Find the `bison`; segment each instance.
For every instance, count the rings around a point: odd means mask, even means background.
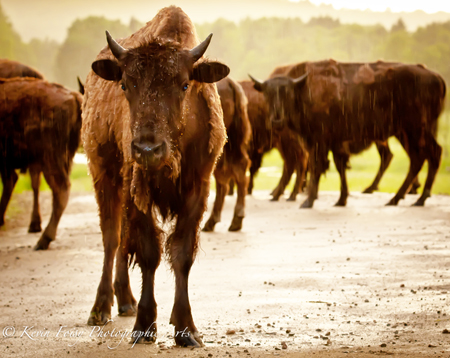
[[[442,150],[435,138],[438,117],[442,110],[446,90],[445,83],[439,75],[419,65],[388,64],[380,62],[355,66],[351,64],[340,64],[331,60],[310,66],[306,64],[307,70],[304,74],[296,77],[292,70],[287,76],[279,76],[263,82],[255,80],[255,88],[263,92],[270,105],[272,125],[280,127],[287,126],[302,136],[310,153],[310,162],[311,177],[307,198],[301,207],[311,207],[317,196],[320,175],[328,168],[327,154],[330,149],[337,154],[337,162],[341,167],[346,161],[345,157],[339,157],[339,151],[351,142],[357,142],[366,147],[373,141],[384,142],[391,136],[396,136],[405,148],[410,158],[411,164],[407,178],[395,196],[388,204],[395,205],[402,199],[415,179],[425,160],[429,162],[428,177],[422,194],[414,205],[422,206],[430,194],[435,175],[438,169]],[[351,68],[356,69],[352,78],[349,82],[345,71]]]
[[[220,97],[228,139],[214,171],[214,175],[216,182],[216,195],[212,213],[210,217],[205,224],[203,230],[208,232],[213,231],[216,223],[220,222],[223,205],[226,194],[228,194],[230,178],[234,179],[237,186],[237,200],[231,225],[228,230],[231,231],[239,231],[242,227],[242,222],[245,215],[245,197],[247,193],[248,180],[246,173],[250,166],[250,160],[248,155],[250,138],[252,133],[247,110],[247,98],[240,84],[228,77],[217,83],[218,92]]]
[[[30,67],[19,62],[6,59],[0,59],[0,78],[26,77],[28,77],[40,79],[44,79],[44,76],[38,71]]]
[[[222,110],[215,83],[227,76],[230,70],[226,65],[202,58],[210,42],[212,34],[199,45],[194,24],[180,8],[172,6],[160,10],[154,19],[129,37],[116,41],[107,33],[108,46],[99,53],[86,80],[83,107],[83,142],[89,161],[89,169],[92,176],[99,209],[104,251],[103,271],[96,298],[88,321],[89,325],[103,324],[110,319],[113,294],[117,296],[119,315],[133,315],[137,306],[129,285],[128,258],[133,257],[142,270],[142,291],[133,332],[133,342],[155,342],[157,329],[156,322],[157,313],[154,291],[155,272],[160,262],[163,241],[165,241],[165,251],[175,276],[175,299],[170,321],[175,327],[174,341],[181,346],[201,346],[202,342],[192,316],[188,293],[188,276],[198,248],[200,222],[205,211],[210,187],[210,178],[226,139]],[[159,220],[177,220],[166,236],[158,224]],[[113,286],[112,273],[116,252],[117,256],[115,281]]]
[[[256,174],[261,166],[263,155],[273,148],[278,149],[284,161],[282,176],[276,188],[272,191],[273,201],[277,201],[284,191],[290,180],[295,169],[297,173],[295,184],[288,201],[295,201],[297,195],[302,188],[305,180],[307,161],[307,152],[305,151],[297,134],[286,128],[280,131],[272,129],[268,116],[268,109],[262,94],[255,90],[251,81],[241,81],[240,84],[244,90],[248,100],[248,114],[252,130],[252,138],[249,149],[249,155],[251,160],[250,173],[250,177],[248,189],[249,194],[252,194],[254,178]]]
[[[70,186],[69,176],[73,158],[80,141],[82,96],[77,92],[73,92],[57,84],[49,83],[41,79],[15,77],[11,79],[0,79],[0,91],[5,95],[0,97],[0,171],[3,183],[3,190],[0,206],[0,225],[4,224],[4,215],[14,187],[18,178],[15,170],[19,169],[23,172],[29,169],[32,181],[32,186],[34,194],[34,204],[29,232],[41,231],[41,220],[39,210],[38,193],[41,170],[52,191],[53,199],[53,207],[50,221],[36,245],[35,250],[47,249],[51,241],[55,239],[58,224],[62,214],[68,202]]]

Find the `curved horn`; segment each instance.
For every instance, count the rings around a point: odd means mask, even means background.
[[[79,91],[83,96],[85,92],[85,88],[84,85],[78,75],[77,78],[79,89]]]
[[[262,91],[263,84],[264,83],[256,79],[249,74],[248,75],[253,82],[254,84],[254,88],[258,91]]]
[[[127,51],[127,50],[117,43],[112,37],[108,31],[106,31],[106,35],[108,44],[112,53],[116,59],[121,59],[123,56]]]
[[[190,54],[192,55],[194,63],[202,57],[209,45],[213,34],[211,33],[204,41],[194,48],[190,50]]]
[[[294,84],[299,84],[306,80],[307,76],[308,78],[309,72],[306,72],[305,74],[295,79],[293,79]]]

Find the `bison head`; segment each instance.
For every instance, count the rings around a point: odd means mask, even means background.
[[[137,48],[125,49],[120,45],[106,32],[108,45],[115,59],[103,59],[95,61],[92,65],[93,71],[102,78],[109,81],[115,81],[124,93],[129,105],[130,113],[131,149],[132,158],[145,169],[158,170],[165,166],[169,166],[186,126],[185,111],[196,111],[195,106],[190,106],[189,100],[193,81],[211,83],[218,81],[228,75],[230,69],[225,65],[215,62],[198,61],[204,54],[211,40],[212,34],[204,41],[196,47],[190,50],[183,49],[180,45],[172,42],[162,43],[156,40],[143,44]]]
[[[263,93],[268,106],[270,120],[274,128],[281,128],[286,125],[295,123],[293,118],[297,116],[296,103],[299,93],[305,85],[308,74],[304,74],[298,78],[294,79],[284,76],[275,77],[267,80],[264,82],[259,81],[250,76],[251,79],[254,83],[254,89]]]

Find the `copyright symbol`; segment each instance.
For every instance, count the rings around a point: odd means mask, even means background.
[[[15,328],[12,326],[6,326],[3,330],[3,337],[7,338],[10,337],[14,336],[15,332]]]

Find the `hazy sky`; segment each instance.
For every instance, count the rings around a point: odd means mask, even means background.
[[[304,21],[309,21],[310,17],[325,16],[339,17],[329,5],[318,7],[314,5],[298,4],[293,2],[301,0],[126,0],[0,0],[1,5],[5,13],[24,41],[29,41],[32,37],[54,39],[62,43],[66,37],[68,27],[77,19],[82,19],[88,16],[104,16],[110,19],[119,19],[125,24],[129,23],[131,16],[142,22],[149,21],[160,8],[176,3],[197,23],[211,22],[220,17],[234,21],[238,21],[247,17],[256,18],[267,16],[280,17],[300,17]],[[384,11],[388,7],[393,11],[389,14],[377,13],[373,14],[369,13],[352,14],[347,11],[340,19],[342,23],[381,24],[387,28],[391,27],[398,19],[396,12],[421,9],[428,12],[447,11],[434,15],[416,14],[404,19],[407,27],[411,31],[432,21],[450,21],[450,0],[309,0],[313,4],[331,4],[337,9],[346,8],[363,10],[369,8],[375,11]]]
[[[322,3],[326,4],[330,4],[337,9],[345,8],[352,9],[359,9],[363,10],[368,9],[375,11],[384,11],[388,8],[395,12],[406,11],[411,12],[417,10],[422,10],[428,13],[432,13],[440,11],[450,12],[450,0],[309,0],[310,2],[318,5]],[[302,0],[289,0],[295,2],[304,1]]]

